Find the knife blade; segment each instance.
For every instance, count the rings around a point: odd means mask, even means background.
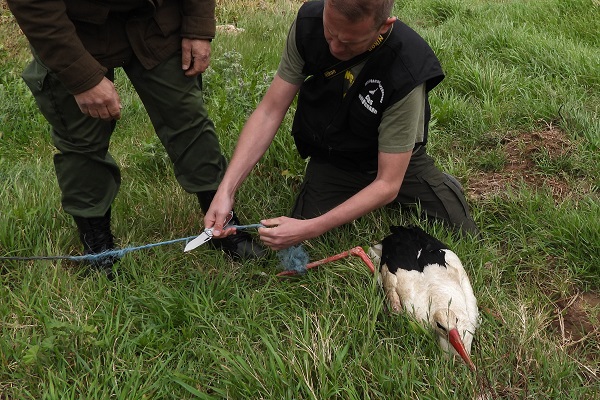
[[[185,249],[184,247],[184,252],[188,252],[204,244],[213,238],[213,228],[207,228],[198,236],[186,244]],[[225,226],[230,222],[233,217],[233,211],[230,211],[224,222]]]
[[[184,252],[190,251],[199,246],[205,243],[212,238],[212,228],[206,230],[211,232],[203,232],[202,234],[195,238],[186,245]],[[240,225],[228,224],[222,229],[234,228],[237,230],[244,230],[248,229],[261,228],[266,226],[260,223],[256,223],[258,224]]]
[[[212,239],[212,228],[208,229],[207,229],[198,236],[186,244],[185,249],[184,247],[184,252],[188,252],[196,248]]]

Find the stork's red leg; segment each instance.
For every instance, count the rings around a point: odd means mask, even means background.
[[[365,252],[363,248],[359,246],[357,246],[350,250],[351,255],[359,256],[370,270],[373,275],[375,272],[375,268],[370,258]]]
[[[348,251],[345,251],[341,253],[316,261],[310,263],[306,265],[307,270],[308,269],[314,268],[323,264],[339,260],[347,257],[351,255],[358,256],[363,260],[372,273],[374,273],[375,269],[369,257],[360,246],[358,246]],[[281,272],[276,275],[279,276],[290,276],[298,274],[293,270],[287,270]]]

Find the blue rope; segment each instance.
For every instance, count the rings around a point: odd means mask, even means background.
[[[0,260],[17,260],[21,261],[36,260],[58,260],[65,259],[79,262],[84,261],[95,261],[110,257],[122,258],[126,254],[134,251],[151,248],[164,245],[187,241],[189,241],[197,237],[198,235],[182,238],[139,246],[120,249],[109,250],[99,253],[76,256],[33,256],[29,257],[5,256],[0,257]],[[229,226],[240,230],[263,227],[265,225],[259,224],[252,224],[250,225],[235,225]]]
[[[227,225],[226,228],[236,228],[236,230],[242,230],[256,228],[260,228],[265,227],[265,225],[258,223],[259,224],[240,225]]]
[[[76,256],[43,256],[21,257],[0,257],[1,260],[53,260],[66,259],[80,262],[83,261],[95,261],[110,257],[122,258],[126,254],[135,251],[170,244],[192,240],[197,236],[188,237],[172,240],[149,244],[141,246],[131,247],[121,249],[109,250],[99,253]]]
[[[278,257],[280,261],[281,267],[286,271],[294,271],[298,274],[304,274],[308,271],[306,267],[310,260],[308,255],[301,244],[296,246],[292,246],[286,249],[280,250],[278,253]]]

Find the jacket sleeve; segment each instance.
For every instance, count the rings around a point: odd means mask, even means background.
[[[215,12],[216,0],[183,0],[183,19],[181,29],[181,33],[182,37],[194,39],[213,39],[215,35],[216,25]]]
[[[58,78],[72,94],[78,94],[95,86],[101,81],[107,71],[85,48],[77,36],[75,27],[68,17],[64,0],[7,0],[10,9],[34,51],[42,62],[48,69],[57,74]]]

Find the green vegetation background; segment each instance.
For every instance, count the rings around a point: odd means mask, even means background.
[[[457,240],[441,226],[400,214],[397,208],[381,210],[305,244],[314,260],[360,245],[367,247],[382,240],[390,224],[417,223],[450,245],[465,263],[483,315],[472,351],[478,374],[442,354],[430,333],[403,316],[388,314],[375,278],[356,258],[317,268],[302,278],[283,281],[274,277],[280,266],[275,252],[262,262],[239,264],[205,247],[185,255],[177,244],[129,254],[120,263],[117,281],[82,274],[77,265],[66,261],[0,261],[0,399],[181,399],[202,398],[327,399],[403,398],[436,399],[497,398],[598,399],[600,368],[598,305],[585,307],[578,339],[568,336],[564,301],[584,292],[597,300],[600,278],[600,152],[600,6],[597,0],[511,1],[397,0],[395,14],[425,37],[441,59],[447,77],[431,96],[434,122],[429,149],[443,168],[464,182],[482,237],[476,240]],[[0,255],[79,255],[80,246],[72,219],[60,209],[60,196],[54,175],[48,127],[19,75],[29,58],[27,44],[4,2],[0,6]],[[181,190],[173,179],[171,166],[137,97],[121,72],[116,83],[125,106],[110,148],[123,170],[123,186],[114,207],[113,228],[123,248],[195,235],[203,225],[195,199]],[[224,152],[230,156],[243,123],[264,93],[276,69],[287,29],[301,0],[217,0],[218,24],[232,24],[244,32],[221,32],[213,43],[212,67],[204,76],[206,101],[221,138]],[[269,151],[240,191],[237,208],[246,222],[288,213],[306,164],[296,155],[289,132],[291,112]],[[507,140],[530,138],[547,131],[559,132],[568,145],[564,152],[554,153],[552,143],[543,143],[530,154],[526,145],[506,151]],[[507,176],[512,158],[528,156],[529,168]],[[474,190],[501,175],[510,178],[500,190]],[[552,182],[562,185],[557,197]]]

